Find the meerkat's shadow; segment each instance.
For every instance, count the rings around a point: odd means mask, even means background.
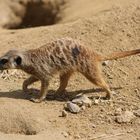
[[[51,100],[64,101],[68,101],[74,99],[77,95],[81,94],[85,94],[89,95],[89,94],[93,96],[91,97],[97,99],[99,98],[99,94],[97,93],[104,92],[104,90],[100,88],[94,89],[96,88],[92,88],[92,89],[79,90],[73,91],[66,91],[58,95],[54,93],[56,92],[53,90],[49,90],[49,91],[46,97],[47,100]],[[122,87],[115,87],[110,89],[114,90],[112,91],[122,89]],[[105,100],[107,99],[104,97],[100,97]]]
[[[57,95],[55,90],[49,90],[47,96],[46,95],[46,100],[50,101],[49,100],[63,101],[67,101],[71,100],[77,96],[75,95],[82,94],[92,94],[93,98],[99,98],[99,95],[98,97],[97,93],[103,92],[105,90],[98,88],[99,89],[95,89],[91,88],[93,89],[80,90],[72,91],[64,91],[66,92],[59,94],[61,95]],[[39,90],[35,89],[29,89],[29,90],[26,94],[23,90],[19,90],[7,92],[0,92],[0,98],[3,97],[10,98],[19,99],[30,100],[32,98],[38,98],[39,96]],[[121,87],[117,87],[115,88],[110,88],[113,90],[123,89]],[[96,95],[94,94],[95,93],[96,93]]]
[[[0,98],[4,97],[5,98],[6,97],[7,98],[22,99],[28,100],[32,98],[32,97],[36,97],[40,95],[38,95],[39,91],[40,90],[34,89],[28,89],[30,90],[26,93],[22,90],[18,90],[6,92],[0,92]]]
[[[31,94],[26,94],[21,90],[17,90],[13,91],[5,92],[0,92],[0,98],[4,97],[5,99],[5,97],[8,98],[23,99],[28,99],[30,95]]]

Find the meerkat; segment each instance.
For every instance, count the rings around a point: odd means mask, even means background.
[[[104,89],[106,93],[106,98],[109,99],[111,98],[111,91],[108,85],[104,80],[102,76],[100,64],[103,61],[116,59],[140,53],[140,49],[128,51],[112,53],[112,54],[105,56],[103,56],[95,52],[92,48],[86,47],[78,41],[70,38],[63,38],[61,39],[57,39],[42,46],[40,48],[23,51],[17,50],[12,50],[8,51],[5,55],[0,58],[0,68],[1,70],[8,69],[20,69],[31,75],[30,77],[23,82],[23,91],[27,91],[28,90],[28,86],[37,81],[41,81],[41,88],[40,92],[39,97],[38,99],[33,98],[32,101],[38,103],[42,102],[46,98],[49,82],[53,75],[57,73],[58,71],[60,74],[60,85],[56,93],[60,94],[64,91],[68,84],[68,82],[71,76],[75,71],[79,72],[85,76],[89,81],[98,86]]]

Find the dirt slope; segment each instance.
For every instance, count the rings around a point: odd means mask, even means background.
[[[12,78],[11,80],[5,80],[1,78],[0,83],[0,132],[0,140],[6,139],[9,140],[19,140],[25,139],[30,140],[34,139],[41,140],[49,139],[54,140],[72,139],[89,140],[95,139],[102,140],[115,140],[119,139],[128,140],[138,140],[140,137],[140,118],[136,117],[131,121],[127,123],[117,123],[115,120],[115,111],[120,107],[123,111],[128,110],[132,112],[140,108],[140,55],[138,55],[114,61],[110,61],[108,65],[103,67],[103,71],[106,80],[116,93],[111,102],[103,102],[93,106],[76,115],[69,113],[67,118],[60,117],[65,101],[48,100],[47,103],[35,104],[27,100],[31,97],[36,95],[35,94],[29,95],[25,95],[21,90],[22,83],[24,79],[23,78],[19,79]],[[138,0],[86,0],[70,0],[65,6],[62,13],[64,18],[58,24],[51,26],[14,30],[0,30],[0,53],[1,55],[9,49],[18,48],[28,49],[32,48],[36,48],[56,38],[67,37],[67,36],[81,40],[87,47],[91,47],[101,54],[105,55],[114,51],[130,50],[140,48],[140,1]],[[80,93],[84,93],[91,97],[99,96],[103,96],[105,93],[90,83],[84,77],[79,74],[75,74],[71,79],[67,89],[71,94]],[[51,82],[49,89],[56,90],[59,84],[58,77],[57,75]],[[37,83],[33,86],[39,88],[39,83]]]

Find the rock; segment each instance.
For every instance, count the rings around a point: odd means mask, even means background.
[[[83,104],[83,103],[80,98],[76,98],[72,100],[72,103],[74,103],[80,106],[84,105]]]
[[[134,112],[126,111],[122,113],[121,114],[121,115],[116,116],[115,120],[117,121],[115,122],[122,123],[126,123],[131,122],[134,117],[135,117],[133,113]]]
[[[135,111],[134,110],[134,115],[138,117],[140,117],[140,109],[139,109]]]
[[[90,107],[91,107],[92,103],[92,102],[88,97],[84,95],[81,95],[72,100],[72,103],[74,103],[80,106],[84,105]]]
[[[62,117],[67,117],[68,115],[68,113],[64,110],[62,110]]]
[[[80,107],[76,104],[73,103],[69,101],[67,103],[67,109],[72,113],[76,113],[80,112]]]

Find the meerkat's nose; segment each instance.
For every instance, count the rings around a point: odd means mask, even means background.
[[[5,64],[9,61],[8,60],[3,58],[4,59],[0,59],[0,70],[3,70],[4,69],[3,66]]]

